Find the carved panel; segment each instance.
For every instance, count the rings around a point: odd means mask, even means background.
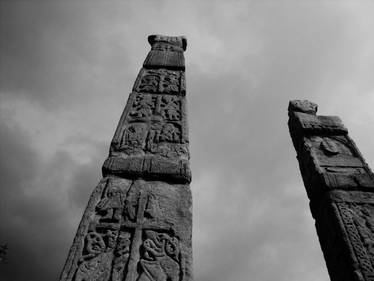
[[[182,134],[180,125],[176,123],[155,123],[151,124],[141,123],[131,123],[126,126],[119,150],[129,155],[142,155],[146,153],[155,154],[170,158],[182,156],[188,157],[188,145],[182,143]]]
[[[352,281],[370,281],[374,276],[374,198],[372,193],[354,191],[350,192],[338,190],[330,192],[321,204],[312,205],[311,207],[316,219],[316,226],[319,238],[324,254],[331,278],[331,280]]]
[[[290,127],[291,130],[300,130],[304,133],[315,134],[325,134],[325,133],[337,135],[344,135],[348,133],[347,129],[343,125],[339,117],[333,116],[316,116],[315,113],[311,114],[309,113],[299,112],[295,111],[290,113],[290,117],[292,120]]]
[[[144,238],[141,249],[142,251],[140,262],[141,271],[137,280],[142,281],[151,281],[155,280],[166,281],[178,281],[180,273],[179,256],[179,241],[174,237],[172,237],[165,233],[149,230],[144,231]]]
[[[73,280],[78,281],[92,280],[93,281],[105,281],[110,279],[112,268],[112,261],[116,254],[116,247],[121,223],[125,197],[129,186],[127,181],[114,178],[108,178],[104,189],[99,200],[98,200],[91,218],[87,233],[83,239],[84,245],[78,261],[77,268]]]
[[[140,73],[138,78],[134,86],[134,91],[139,92],[151,93],[174,94],[181,94],[181,79],[185,72],[180,71],[176,71],[164,69],[143,69]]]
[[[83,281],[87,280],[98,281],[104,281],[109,280],[110,276],[111,268],[112,256],[111,245],[104,242],[104,238],[111,239],[95,232],[89,232],[85,239],[85,246],[83,254],[79,262],[80,263],[76,272],[74,280],[77,281]]]
[[[134,237],[132,241],[130,257],[127,272],[126,281],[151,281],[155,280],[166,281],[170,280],[175,281],[180,280],[180,248],[178,239],[173,234],[173,225],[162,219],[163,216],[157,198],[151,193],[143,189],[138,190],[136,184],[126,199],[126,206],[124,210],[124,221],[122,227],[127,230],[132,232]]]
[[[318,166],[317,168],[321,168],[322,171],[334,173],[365,173],[364,164],[359,155],[356,151],[354,147],[346,136],[312,136],[306,139],[306,145],[310,150],[315,161]]]
[[[358,261],[360,262],[361,269],[365,272],[374,274],[374,267],[373,269],[374,261],[374,206],[368,204],[346,203],[341,202],[336,204],[338,207],[351,244]]]
[[[169,158],[178,158],[189,159],[188,145],[186,142],[186,136],[184,136],[186,129],[182,125],[186,126],[183,117],[183,97],[179,96],[165,95],[157,95],[138,93],[133,93],[132,103],[129,109],[127,118],[124,123],[122,134],[119,134],[119,141],[114,143],[114,151],[122,152],[129,156],[143,156],[149,154]]]
[[[83,242],[82,251],[73,280],[78,281],[90,280],[95,281],[123,281],[154,280],[175,281],[180,280],[180,247],[178,238],[174,236],[173,224],[163,220],[163,213],[155,194],[149,192],[142,182],[133,184],[129,191],[122,189],[109,179],[100,199],[96,204],[95,213]]]
[[[149,120],[158,121],[181,121],[181,114],[182,98],[177,96],[161,95],[144,94],[140,93],[141,94],[136,94],[128,116],[129,118],[129,122],[134,121],[151,121]]]
[[[374,276],[374,204],[363,204],[351,202],[337,202],[336,205],[343,224],[342,226],[346,233],[346,240],[349,244],[349,248],[352,249],[353,260],[358,262],[356,269],[357,280],[373,280]]]

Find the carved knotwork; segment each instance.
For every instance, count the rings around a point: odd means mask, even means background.
[[[338,207],[340,211],[346,230],[348,234],[348,238],[353,248],[354,254],[359,262],[360,268],[363,272],[370,273],[374,273],[373,246],[374,241],[373,240],[374,235],[373,228],[373,206],[371,206],[371,213],[364,209],[368,208],[367,207],[353,203],[337,203]]]

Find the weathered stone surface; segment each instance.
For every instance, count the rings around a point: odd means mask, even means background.
[[[301,112],[315,115],[317,111],[318,107],[318,105],[307,100],[293,100],[289,102],[289,106],[288,111],[291,112]]]
[[[297,154],[301,171],[308,195],[311,198],[320,196],[325,192],[333,189],[368,188],[370,189],[374,187],[374,176],[354,143],[350,138],[346,129],[339,118],[334,116],[317,116],[313,113],[309,114],[292,111],[293,107],[289,106],[289,127],[291,135]]]
[[[167,69],[168,65],[164,65],[159,69],[141,69],[119,123],[111,144],[110,153],[103,166],[103,178],[92,193],[64,267],[60,277],[60,281],[192,281],[192,252],[191,237],[192,233],[191,194],[188,183],[192,180],[189,165],[189,154],[185,97],[184,71]],[[186,46],[186,38],[158,36],[150,36],[149,40],[152,45],[152,51],[157,50],[164,52],[181,52],[182,56]]]
[[[185,63],[183,53],[186,50],[187,42],[186,38],[182,37],[174,37],[158,35],[152,35],[148,37],[149,44],[151,44],[152,48],[147,57],[143,65],[146,68],[157,68],[164,67],[172,69],[185,69]]]
[[[374,281],[374,176],[353,141],[349,138],[347,130],[338,117],[322,116],[315,116],[317,106],[307,101],[291,101],[289,108],[289,129],[297,153],[300,169],[310,202],[311,211],[316,221],[316,228],[329,272],[332,281]]]
[[[150,69],[142,68],[134,84],[133,91],[130,96],[112,141],[109,158],[105,162],[103,168],[104,175],[109,173],[135,178],[142,174],[143,178],[163,180],[174,180],[178,182],[190,182],[191,176],[189,165],[188,131],[186,111],[185,84],[185,74],[183,70],[174,70],[168,66],[163,65],[160,69]],[[156,35],[156,39],[149,40],[158,46],[178,46],[183,53],[183,39],[171,37],[170,42],[164,38]],[[166,48],[165,53],[173,52]]]

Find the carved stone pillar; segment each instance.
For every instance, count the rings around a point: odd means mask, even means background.
[[[316,116],[317,105],[308,101],[293,100],[289,105],[289,128],[293,143],[296,150],[300,169],[304,183],[310,202],[310,207],[315,221],[317,232],[330,276],[332,281],[374,281],[374,176],[339,118],[334,116]]]
[[[152,281],[192,281],[192,260],[191,231],[192,225],[190,179],[188,134],[185,93],[185,69],[183,52],[186,48],[186,39],[182,37],[173,37],[153,35],[148,38],[151,49],[137,78],[111,143],[109,156],[105,161],[102,168],[103,178],[93,192],[90,198],[60,277],[60,281]]]

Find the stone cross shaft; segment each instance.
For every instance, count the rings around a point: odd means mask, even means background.
[[[317,232],[330,277],[332,281],[374,281],[374,176],[352,139],[348,135],[348,131],[337,116],[316,116],[317,104],[304,100],[294,100],[289,103],[289,128],[292,140],[297,153],[297,158],[307,194],[310,200],[310,206],[315,222]]]
[[[185,67],[183,54],[186,49],[187,42],[184,37],[174,37],[158,35],[150,35],[148,39],[151,49],[135,82],[111,143],[109,154],[102,167],[103,178],[92,193],[78,229],[60,277],[60,281],[192,281],[192,252],[191,237],[192,233],[191,194],[189,186],[191,175],[189,164],[189,146],[186,108]]]

